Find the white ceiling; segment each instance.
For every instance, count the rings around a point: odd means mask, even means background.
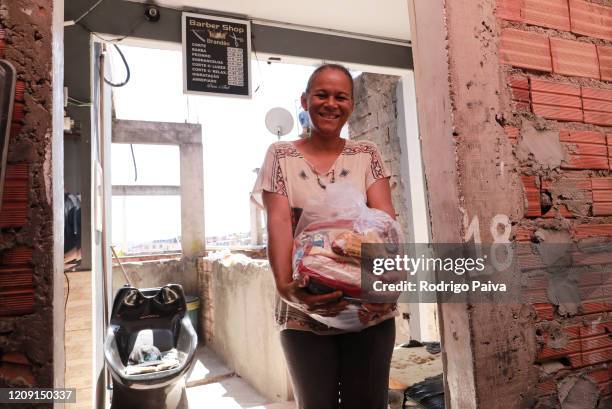
[[[279,22],[334,30],[398,40],[410,40],[410,30],[408,12],[408,0],[306,0],[302,1],[290,0],[157,0],[156,4],[177,9],[198,9],[244,15],[251,19],[269,20]],[[143,0],[128,0],[141,2]]]

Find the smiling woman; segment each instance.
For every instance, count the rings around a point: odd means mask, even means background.
[[[366,304],[354,303],[350,306],[340,290],[318,295],[309,292],[307,279],[293,281],[292,260],[293,239],[303,210],[322,202],[328,186],[335,183],[347,184],[367,198],[367,206],[382,210],[395,219],[395,212],[392,205],[387,171],[376,146],[372,142],[345,140],[339,134],[354,109],[353,80],[347,69],[340,65],[325,64],[313,72],[301,97],[302,107],[309,113],[311,126],[310,137],[291,142],[279,142],[272,144],[268,150],[253,191],[254,200],[265,205],[267,215],[268,253],[278,292],[277,321],[282,326],[281,339],[299,409],[342,408],[366,407],[372,409],[387,408],[387,391],[390,360],[394,343],[396,306],[389,304]],[[346,332],[316,320],[316,316],[334,317],[348,308],[356,310],[364,329],[358,332]]]

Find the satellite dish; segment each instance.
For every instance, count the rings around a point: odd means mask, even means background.
[[[294,124],[293,118],[291,114],[287,109],[280,107],[276,107],[269,110],[266,115],[265,119],[265,123],[268,130],[272,133],[277,136],[279,140],[283,136],[289,134],[293,128]]]

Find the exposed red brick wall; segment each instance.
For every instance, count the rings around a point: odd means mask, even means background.
[[[51,103],[52,41],[51,34],[53,0],[10,0],[0,2],[0,57],[13,64],[17,73],[17,80],[9,143],[7,171],[0,213],[0,386],[53,386],[53,336],[52,301],[53,287],[53,221],[51,197]]]
[[[504,126],[505,132],[515,149],[520,150],[527,130],[532,129],[554,136],[559,145],[551,146],[551,151],[560,147],[564,157],[554,166],[543,167],[533,158],[519,160],[518,167],[522,179],[525,202],[522,219],[516,221],[515,240],[520,242],[539,241],[538,231],[552,231],[564,233],[573,244],[591,243],[595,240],[610,243],[612,232],[612,2],[575,0],[497,0],[495,14],[500,24],[498,56],[501,70],[506,76],[507,90],[512,106],[512,116]],[[527,254],[523,262],[530,266],[528,275],[524,273],[527,299],[535,309],[537,353],[533,363],[539,368],[540,377],[535,389],[536,407],[556,407],[561,404],[559,394],[560,386],[568,379],[580,379],[596,384],[599,395],[597,399],[600,409],[611,403],[612,361],[612,253],[591,253],[578,250],[572,254],[574,264],[582,268],[576,282],[580,302],[576,309],[561,307],[550,301],[550,279],[557,279],[544,269],[538,270],[540,260]]]

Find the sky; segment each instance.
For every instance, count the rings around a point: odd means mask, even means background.
[[[205,227],[207,237],[239,232],[248,232],[250,228],[249,195],[257,175],[252,171],[261,166],[267,147],[278,139],[265,128],[264,117],[272,107],[284,107],[290,111],[294,119],[294,127],[290,134],[283,136],[281,140],[296,140],[300,130],[297,119],[300,95],[314,66],[307,66],[260,62],[253,58],[251,71],[253,99],[182,94],[182,59],[180,51],[160,50],[120,45],[130,67],[131,79],[126,86],[114,89],[113,96],[117,119],[124,119],[202,124],[204,161]],[[161,197],[113,197],[112,220],[113,243],[139,242],[180,236],[180,197]],[[129,145],[113,145],[111,153],[112,184],[163,184],[179,185],[178,147],[133,145],[137,165],[138,181],[134,182],[134,170]],[[120,57],[111,48],[112,78],[114,82],[121,82],[126,74]]]

